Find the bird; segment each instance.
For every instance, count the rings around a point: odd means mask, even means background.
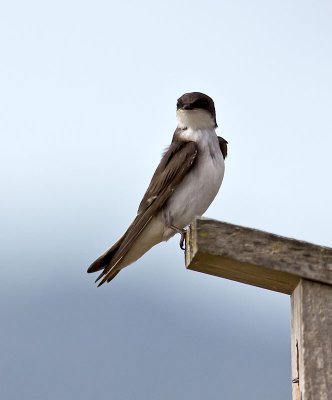
[[[90,265],[87,272],[91,273],[102,271],[96,280],[98,287],[106,282],[110,282],[122,269],[135,262],[154,246],[161,242],[166,241],[177,233],[181,234],[180,247],[184,250],[183,246],[186,229],[196,216],[202,216],[216,196],[223,181],[228,142],[216,134],[217,124],[215,106],[212,98],[202,92],[190,92],[182,95],[177,101],[176,111],[177,125],[170,146],[164,151],[161,160],[141,201],[135,218],[126,231],[118,241]]]

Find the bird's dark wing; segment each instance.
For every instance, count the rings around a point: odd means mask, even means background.
[[[146,192],[139,206],[138,215],[148,209],[152,203],[162,201],[162,206],[181,181],[193,164],[197,156],[198,148],[195,142],[174,141],[164,153],[160,163],[153,176]],[[160,200],[160,196],[162,196],[163,200]]]
[[[89,267],[88,272],[95,272],[103,266],[104,270],[97,280],[102,279],[100,283],[101,284],[113,277],[116,270],[116,266],[125,255],[144,229],[155,215],[158,213],[194,164],[198,152],[198,148],[195,142],[174,141],[165,152],[154,174],[147,190],[140,204],[137,215],[135,219],[121,239],[117,243],[117,248],[112,247],[109,251],[113,254],[109,257],[107,252],[97,260]],[[106,258],[108,262],[105,266],[101,257]]]
[[[228,150],[227,146],[228,142],[224,139],[223,138],[218,136],[219,143],[220,149],[223,155],[224,160],[227,156]]]

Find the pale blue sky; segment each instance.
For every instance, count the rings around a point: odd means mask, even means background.
[[[185,270],[177,238],[157,247],[121,274],[108,286],[95,290],[92,277],[85,274],[86,267],[121,234],[132,218],[165,146],[169,143],[176,124],[175,109],[176,99],[186,91],[203,91],[214,98],[217,110],[218,132],[230,142],[223,188],[206,215],[218,219],[331,246],[332,96],[332,4],[328,1],[228,1],[113,2],[109,1],[3,2],[0,7],[0,46],[1,54],[0,97],[1,272],[0,309],[2,324],[0,335],[0,383],[5,399],[154,399],[228,399],[277,400],[290,397],[289,297]]]

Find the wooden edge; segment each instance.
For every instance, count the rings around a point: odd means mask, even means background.
[[[332,286],[301,279],[299,284],[291,296],[292,314],[292,341],[291,345],[292,349],[292,386],[293,400],[306,400],[315,399],[326,400],[331,399],[332,389]]]
[[[191,259],[190,263],[186,266],[187,269],[212,275],[262,288],[287,294],[291,294],[296,287],[300,279],[297,277],[288,273],[271,270],[267,268],[238,262],[231,259],[224,258],[207,254],[196,252],[195,256]]]
[[[308,278],[315,281],[320,281],[326,284],[332,284],[332,270],[328,270],[332,263],[332,249],[278,236],[265,232],[213,220],[196,218],[187,231],[186,240],[186,268],[192,270],[205,273],[283,293],[291,294],[298,284],[301,278]]]

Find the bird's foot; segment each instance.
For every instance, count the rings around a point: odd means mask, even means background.
[[[170,228],[174,230],[175,232],[180,234],[181,236],[179,245],[182,250],[185,250],[184,242],[185,242],[186,233],[186,229],[182,228],[182,229],[175,227],[177,226],[171,225],[170,224]]]
[[[185,247],[186,248],[184,244],[186,235],[186,230],[182,230],[184,231],[181,233],[180,243],[179,241],[180,248],[184,251],[185,251]]]

